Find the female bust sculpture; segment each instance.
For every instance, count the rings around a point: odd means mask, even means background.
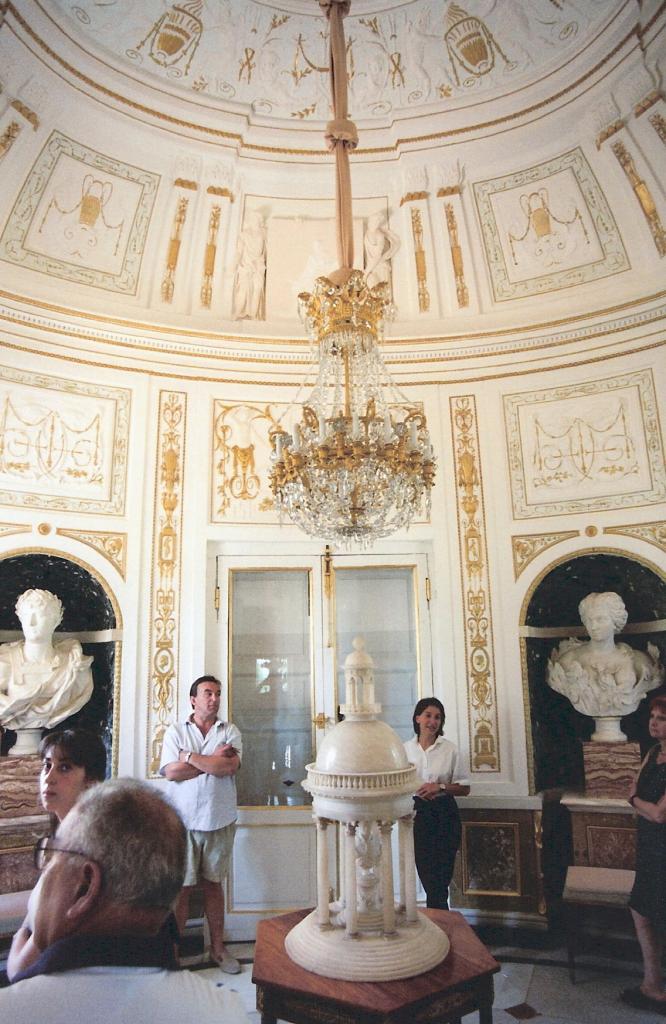
[[[18,731],[51,728],[80,709],[90,698],[93,688],[91,666],[93,658],[83,655],[81,645],[78,640],[69,637],[53,644],[53,632],[62,619],[62,604],[57,596],[45,590],[31,589],[21,594],[16,603],[16,613],[21,623],[25,639],[0,645],[0,723],[5,728]],[[21,753],[29,752],[22,748]]]
[[[619,719],[635,711],[645,694],[659,685],[665,672],[659,662],[659,651],[654,645],[648,644],[648,654],[614,640],[614,634],[625,626],[628,614],[622,598],[615,592],[590,593],[579,604],[579,614],[590,638],[587,642],[571,638],[562,642],[551,654],[547,672],[547,680],[550,687],[568,697],[577,711],[595,718],[596,730],[591,739],[619,742],[627,739],[619,728]]]

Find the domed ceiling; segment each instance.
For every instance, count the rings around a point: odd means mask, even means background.
[[[612,21],[625,4],[622,0],[484,0],[354,0],[346,24],[350,107],[355,119],[383,121],[450,107],[502,92],[522,90],[543,79],[579,54],[602,27]],[[295,120],[325,120],[329,117],[328,43],[327,22],[317,0],[294,0],[278,3],[249,0],[187,0],[171,4],[155,0],[54,0],[48,5],[66,17],[71,33],[112,55],[128,74],[174,84],[198,97],[215,100],[230,109],[247,109],[256,118]]]
[[[334,163],[324,144],[324,128],[331,114],[327,21],[318,0],[140,0],[12,0],[0,33],[2,172],[7,186],[0,193],[0,263],[7,293],[57,308],[170,331],[302,342],[296,296],[335,267]],[[658,89],[666,14],[662,4],[610,0],[353,0],[345,26],[350,114],[359,128],[360,143],[351,160],[356,265],[387,280],[398,312],[391,338],[445,340],[457,351],[464,337],[482,351],[508,328],[531,329],[657,297],[662,288],[666,235],[666,211],[662,210],[664,102]]]

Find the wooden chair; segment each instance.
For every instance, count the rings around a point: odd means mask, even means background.
[[[621,908],[627,906],[636,873],[632,870],[599,867],[569,866],[567,873],[562,899],[566,906],[566,938],[569,973],[572,984],[575,984],[575,935],[580,935],[580,917],[576,913],[576,907],[587,906]]]

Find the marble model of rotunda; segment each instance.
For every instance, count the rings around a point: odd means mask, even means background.
[[[417,788],[416,770],[406,759],[402,741],[392,728],[377,718],[382,707],[374,701],[373,663],[360,636],[345,661],[346,704],[341,707],[344,719],[331,730],[322,744],[316,762],[307,766],[307,780],[303,785],[313,795],[313,813],[317,829],[317,908],[290,931],[284,944],[290,957],[301,966],[323,976],[355,981],[381,981],[410,977],[430,970],[446,957],[450,943],[445,933],[416,908],[412,797]],[[340,899],[329,903],[328,827],[339,822],[343,848]],[[399,840],[399,903],[395,903],[391,833],[397,821]]]

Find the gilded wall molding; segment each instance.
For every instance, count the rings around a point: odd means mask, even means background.
[[[411,211],[411,220],[414,250],[414,257],[417,281],[419,312],[423,313],[428,311],[430,307],[430,297],[427,285],[427,275],[426,254],[424,246],[422,217],[420,209],[414,207]]]
[[[657,112],[649,116],[648,120],[658,135],[662,143],[666,144],[666,118],[658,112]]]
[[[605,527],[603,531],[606,534],[622,535],[638,539],[655,546],[661,550],[666,552],[666,521],[653,521],[640,524],[629,524],[611,527]]]
[[[469,306],[469,292],[465,282],[462,249],[459,240],[457,221],[452,203],[445,203],[445,213],[449,239],[452,264],[456,286],[456,295],[459,308],[463,308]]]
[[[210,308],[213,290],[212,286],[217,250],[217,237],[220,225],[221,207],[216,203],[210,210],[207,232],[207,238],[204,253],[202,281],[200,292],[201,305],[205,308]]]
[[[516,535],[511,537],[514,574],[514,580],[518,578],[524,570],[540,553],[565,540],[579,536],[579,531],[566,531],[538,534]]]
[[[174,216],[171,233],[167,249],[164,274],[161,285],[161,296],[164,301],[170,303],[173,298],[175,283],[175,276],[178,262],[183,230],[187,214],[189,199],[182,197],[178,199]]]
[[[425,190],[415,191],[408,192],[401,198],[399,206],[402,206],[409,203],[425,200],[429,197],[429,192]]]
[[[500,749],[494,661],[494,648],[490,588],[490,571],[487,551],[484,502],[475,396],[450,397],[451,428],[456,470],[457,498],[457,517],[466,658],[471,772],[483,774],[500,771]]]
[[[31,532],[32,527],[29,525],[21,525],[14,523],[10,523],[0,522],[0,538],[23,533]]]
[[[87,545],[97,551],[111,563],[124,581],[126,577],[127,533],[111,531],[92,531],[58,528],[55,532],[60,535],[69,537]]]
[[[158,428],[154,493],[150,618],[148,730],[147,775],[154,778],[158,770],[164,734],[177,709],[177,673],[179,650],[179,626],[181,591],[182,545],[182,502],[184,479],[187,397],[183,392],[159,391]]]
[[[621,140],[613,144],[612,149],[618,160],[631,186],[643,214],[647,222],[658,253],[661,258],[666,255],[666,231],[663,226],[652,194],[646,182],[640,177],[633,158]]]

